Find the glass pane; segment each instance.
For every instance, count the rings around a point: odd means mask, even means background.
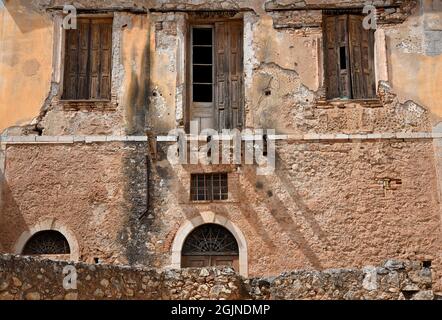
[[[212,78],[212,66],[202,66],[194,65],[193,68],[193,82],[196,83],[212,83],[213,79]]]
[[[212,29],[210,28],[194,28],[193,31],[193,45],[212,45]]]
[[[214,87],[210,84],[199,84],[197,85],[193,85],[193,101],[196,102],[212,102],[213,96],[212,92]]]
[[[212,64],[212,58],[213,56],[212,47],[194,47],[193,50],[193,63],[196,64]]]

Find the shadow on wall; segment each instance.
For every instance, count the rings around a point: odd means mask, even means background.
[[[22,33],[26,33],[34,31],[43,28],[47,28],[47,22],[42,16],[42,10],[41,12],[34,1],[24,0],[0,0],[0,11],[5,10],[7,11],[14,21],[15,23]]]
[[[298,248],[313,269],[322,270],[324,266],[319,257],[309,243],[309,235],[305,234],[302,227],[293,218],[292,208],[273,195],[269,201],[265,200],[269,198],[266,190],[251,189],[239,182],[239,200],[234,203],[209,203],[202,209],[192,203],[179,205],[186,220],[190,220],[196,216],[201,215],[201,211],[211,211],[237,223],[236,219],[231,215],[231,211],[237,209],[239,210],[244,222],[237,225],[248,239],[258,239],[269,253],[279,250],[278,238],[269,232],[266,224],[257,213],[257,208],[263,206],[271,213],[279,228],[290,240],[293,246]],[[305,219],[317,237],[324,243],[328,243],[326,232],[321,228],[312,211],[304,201],[294,185],[284,175],[284,171],[277,170],[277,187],[289,191],[290,198],[301,211]],[[153,175],[158,175],[163,179],[167,180],[166,185],[173,182],[174,195],[187,195],[188,191],[184,182],[168,162],[164,161],[160,171],[158,166],[152,166]],[[243,175],[248,186],[255,186],[259,180],[257,175],[255,166],[246,166]],[[252,244],[249,248],[249,263],[253,264],[253,259],[257,258],[251,253],[254,249]],[[277,163],[283,163],[282,159],[278,156]],[[254,202],[254,198],[263,199],[257,203]],[[268,180],[263,184],[271,184]],[[180,204],[180,198],[175,200]],[[152,194],[152,198],[159,197]],[[255,272],[252,267],[251,273]]]
[[[135,70],[131,70],[130,82],[126,102],[127,131],[127,135],[136,134],[143,135],[146,122],[146,114],[148,106],[147,106],[149,94],[149,75],[150,47],[148,41],[143,49],[139,76]],[[131,60],[135,62],[137,54],[134,49],[131,54]]]
[[[0,169],[0,252],[13,253],[14,243],[20,236],[23,232],[29,230],[29,229],[22,216],[5,177],[2,171]]]

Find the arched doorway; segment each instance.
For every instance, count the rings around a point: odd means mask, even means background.
[[[68,255],[71,253],[69,244],[67,240],[62,233],[54,230],[47,230],[43,231],[40,231],[34,234],[26,243],[23,249],[22,255]]]
[[[223,226],[216,224],[203,224],[192,231],[187,237],[183,245],[182,251],[181,268],[194,267],[225,266],[231,266],[237,271],[239,271],[239,253],[238,244],[235,238],[231,232]]]

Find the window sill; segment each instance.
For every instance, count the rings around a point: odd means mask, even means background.
[[[337,98],[339,99],[328,99],[330,100],[325,99],[317,101],[317,108],[320,109],[329,109],[337,107],[338,108],[347,108],[354,107],[354,105],[358,105],[362,107],[369,108],[378,108],[383,107],[382,103],[381,102],[378,98],[370,99],[343,99]]]
[[[105,100],[92,99],[88,100],[59,100],[59,104],[67,111],[77,111],[81,110],[94,111],[115,111],[117,107],[116,103],[109,100]]]
[[[228,203],[232,202],[231,200],[227,199],[225,200],[212,200],[214,201],[208,200],[204,200],[198,201],[190,200],[189,203],[192,204],[217,204]]]

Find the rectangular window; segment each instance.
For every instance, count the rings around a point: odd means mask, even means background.
[[[192,80],[193,102],[204,102],[211,103],[213,100],[213,29],[209,27],[192,28]]]
[[[66,30],[65,57],[64,86],[63,99],[68,100],[110,100],[111,89],[111,62],[112,40],[112,18],[105,18],[90,19],[82,18],[77,20],[77,29],[72,29]]]
[[[324,22],[324,37],[326,82],[327,98],[330,99],[340,98],[345,99],[371,99],[376,97],[376,89],[374,69],[374,34],[373,30],[366,30],[363,26],[363,15],[343,14],[341,15],[330,15],[325,17]]]
[[[244,102],[243,91],[243,22],[238,20],[209,22],[190,26],[190,56],[188,68],[190,85],[189,102],[189,120],[197,122],[200,130],[209,129],[221,130],[226,129],[241,128],[243,124],[243,106]]]
[[[228,186],[227,173],[213,173],[209,174],[191,174],[191,201],[219,201],[228,199]]]

